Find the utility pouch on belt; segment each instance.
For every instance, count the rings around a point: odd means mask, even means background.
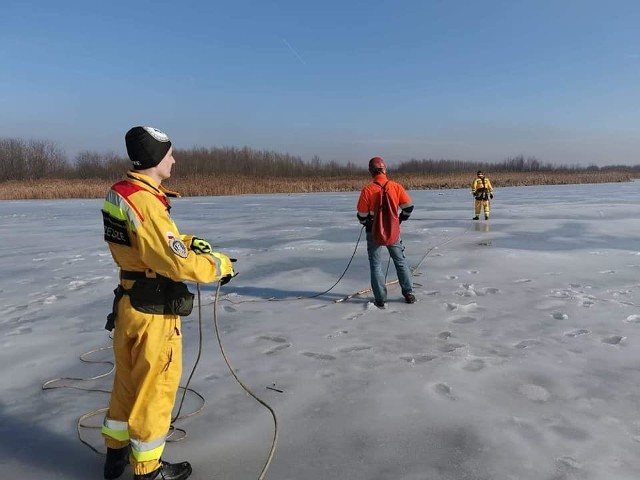
[[[163,314],[183,316],[187,316],[192,313],[194,296],[183,282],[176,282],[164,277],[158,277],[156,278],[145,278],[137,279],[131,289],[125,292],[129,295],[131,304],[134,309],[143,313],[154,314]]]
[[[116,312],[117,303],[122,297],[125,293],[125,289],[120,285],[114,290],[115,297],[113,303],[112,311],[107,317],[107,321],[105,325],[105,330],[111,331],[115,328]]]
[[[477,190],[475,196],[476,200],[488,200],[489,198],[488,193],[488,189],[484,188],[481,188]]]

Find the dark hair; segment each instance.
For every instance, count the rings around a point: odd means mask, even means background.
[[[381,157],[374,157],[370,159],[368,168],[370,173],[373,175],[380,173],[386,170],[386,165],[384,161]]]

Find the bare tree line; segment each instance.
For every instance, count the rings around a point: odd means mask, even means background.
[[[176,168],[180,175],[213,175],[217,174],[295,178],[320,176],[321,177],[339,177],[361,175],[366,169],[351,162],[342,165],[334,161],[326,163],[316,156],[309,162],[305,162],[299,157],[272,151],[256,150],[246,147],[241,148],[233,147],[213,147],[209,148],[175,149],[174,153],[179,162]]]
[[[66,175],[68,168],[68,162],[63,152],[54,142],[33,140],[27,141],[10,138],[0,138],[0,181],[13,180],[29,180],[43,178],[54,178]]]
[[[366,176],[366,159],[361,162],[341,164],[335,161],[324,162],[316,155],[307,163],[301,157],[272,151],[233,147],[204,148],[176,149],[175,156],[180,160],[174,171],[174,177],[228,175],[298,178],[322,177],[327,178]],[[54,142],[43,140],[26,140],[14,138],[0,138],[0,181],[18,181],[42,179],[99,179],[116,180],[132,165],[127,158],[110,152],[81,151],[71,162]],[[390,168],[390,172],[406,175],[438,175],[483,170],[490,172],[557,172],[614,170],[640,174],[640,165],[631,166],[615,165],[600,167],[593,165],[587,166],[555,166],[549,163],[542,163],[534,157],[519,155],[500,162],[477,162],[453,160],[413,159],[401,162],[398,166]]]
[[[578,164],[572,165],[554,165],[550,163],[542,163],[536,157],[530,156],[518,155],[513,157],[509,157],[501,162],[475,162],[454,160],[412,159],[401,163],[394,171],[398,173],[407,174],[436,175],[448,173],[476,172],[478,170],[495,173],[499,172],[510,173],[521,172],[525,173],[546,172],[564,172],[607,171],[614,170],[640,173],[640,164],[632,166],[618,165],[612,165],[600,167],[596,165],[583,166]]]

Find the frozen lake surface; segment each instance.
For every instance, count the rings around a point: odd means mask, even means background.
[[[274,408],[279,420],[279,441],[267,480],[636,480],[640,469],[640,182],[622,184],[497,188],[490,221],[472,222],[472,198],[468,190],[411,191],[416,208],[411,220],[402,225],[407,258],[416,269],[416,305],[403,304],[398,287],[390,287],[388,309],[377,310],[366,293],[339,304],[334,301],[370,286],[364,240],[344,278],[326,295],[306,299],[330,288],[346,268],[361,230],[354,213],[358,193],[343,193],[186,198],[174,201],[172,214],[181,231],[209,239],[221,251],[237,259],[238,277],[222,288],[217,310],[224,348],[243,382]],[[107,361],[111,356],[109,334],[103,329],[118,275],[102,237],[100,200],[0,201],[0,346],[2,389],[0,395],[0,464],[8,477],[25,480],[102,478],[102,458],[79,441],[75,426],[81,415],[106,406],[108,394],[65,388],[42,391],[44,382],[60,377],[90,378],[110,370],[109,364],[81,362],[81,354],[99,349],[87,359]],[[202,285],[203,352],[191,386],[206,400],[203,411],[175,423],[188,437],[168,444],[165,459],[191,461],[194,480],[256,480],[268,453],[274,428],[269,413],[238,386],[223,362],[213,328],[214,285]],[[198,310],[184,320],[184,376],[185,382],[198,353]],[[113,377],[109,375],[93,381],[64,381],[65,385],[108,391]],[[82,439],[102,450],[98,429],[80,428]],[[190,414],[203,404],[197,396],[188,394],[182,414]],[[86,423],[100,425],[100,413]]]

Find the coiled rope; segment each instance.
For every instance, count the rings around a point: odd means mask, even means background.
[[[179,441],[184,439],[188,436],[185,430],[174,427],[173,423],[181,419],[190,417],[202,411],[206,402],[201,394],[190,388],[190,384],[199,363],[202,354],[203,336],[202,308],[200,284],[197,284],[198,310],[198,328],[199,334],[196,360],[184,387],[179,387],[183,392],[177,411],[171,421],[171,430],[166,441]],[[226,365],[233,377],[243,390],[269,411],[272,417],[274,425],[274,432],[269,453],[257,480],[263,480],[274,456],[277,443],[279,430],[277,418],[274,409],[249,389],[240,379],[230,362],[222,344],[217,314],[217,305],[219,300],[220,282],[218,282],[213,303],[213,321],[218,345]],[[93,354],[114,348],[111,346],[97,348],[80,355],[80,361],[88,363],[101,363],[108,364],[112,367],[107,372],[91,377],[62,377],[49,380],[42,385],[42,390],[47,390],[59,388],[69,388],[92,392],[112,393],[110,390],[83,387],[75,385],[56,385],[61,382],[74,381],[80,382],[97,380],[107,376],[114,372],[115,368],[114,362],[109,360],[96,361],[86,358]],[[79,440],[94,452],[105,455],[82,437],[81,428],[97,429],[102,427],[89,425],[85,422],[93,417],[106,412],[108,408],[103,407],[87,412],[80,417],[76,425],[76,430]],[[326,294],[336,287],[346,274],[356,254],[365,226],[360,231],[354,250],[343,272],[331,287],[320,293],[295,299],[315,298]],[[188,390],[198,397],[202,402],[201,406],[187,415],[180,416]],[[431,251],[448,243],[467,232],[471,227],[428,249],[416,266],[411,268],[412,274],[416,273]],[[370,292],[372,288],[368,288],[335,300],[337,304],[359,295]],[[173,439],[169,439],[175,431],[181,432],[183,436]],[[284,301],[279,299],[270,298],[251,301]],[[388,286],[397,283],[398,279],[384,284]],[[389,269],[390,262],[387,266],[387,274]]]
[[[197,284],[198,306],[198,327],[199,335],[197,356],[187,381],[184,387],[179,387],[183,392],[177,411],[171,421],[171,429],[166,441],[181,441],[187,437],[186,431],[173,425],[177,420],[187,418],[201,412],[206,402],[201,394],[190,388],[191,381],[199,364],[203,348],[203,329],[200,284]],[[274,410],[268,404],[249,389],[240,379],[231,364],[222,344],[217,314],[217,309],[220,287],[220,281],[218,283],[213,304],[213,320],[217,341],[225,363],[237,383],[252,397],[263,406],[268,409],[273,419],[274,427],[274,433],[269,453],[257,480],[263,480],[274,456],[278,437],[278,421]],[[113,350],[112,346],[98,348],[84,353],[80,355],[80,360],[87,363],[103,363],[112,366],[107,372],[91,377],[62,377],[49,380],[42,385],[42,390],[47,390],[59,388],[68,388],[91,392],[111,393],[111,390],[96,388],[91,388],[74,385],[58,385],[58,383],[71,381],[82,382],[97,380],[108,376],[115,371],[115,363],[110,360],[92,360],[87,358],[96,353],[107,350]],[[82,437],[82,429],[98,429],[102,427],[86,424],[87,420],[100,414],[104,414],[109,408],[102,407],[81,415],[76,424],[76,431],[80,441],[97,454],[105,455]],[[202,403],[199,408],[185,415],[180,416],[188,390],[201,399]],[[182,437],[171,439],[172,434],[176,431],[182,432]]]

